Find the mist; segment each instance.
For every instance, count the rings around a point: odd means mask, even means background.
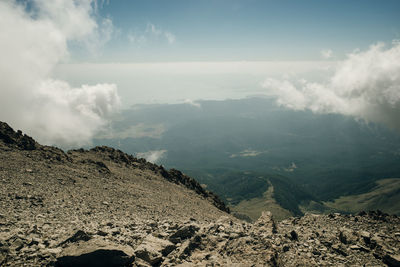
[[[15,128],[21,129],[42,143],[51,145],[56,144],[64,147],[79,146],[90,143],[93,136],[108,123],[108,118],[119,109],[120,103],[116,85],[106,83],[91,85],[71,86],[65,81],[52,78],[51,73],[59,63],[68,60],[70,43],[82,49],[87,49],[89,53],[95,53],[97,48],[109,39],[113,30],[112,21],[107,18],[99,18],[96,14],[96,4],[92,1],[70,1],[66,0],[52,1],[36,0],[30,2],[29,6],[17,1],[0,1],[0,55],[2,59],[0,63],[0,120],[5,121]]]
[[[144,152],[140,152],[135,155],[140,158],[144,158],[148,161],[154,163],[159,163],[160,160],[164,157],[167,152],[167,150],[152,150],[150,151]]]

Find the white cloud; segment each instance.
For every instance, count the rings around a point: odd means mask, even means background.
[[[259,154],[267,153],[267,151],[265,151],[263,152],[250,149],[246,149],[236,154],[232,154],[231,153],[230,158],[243,157],[255,157],[261,155]]]
[[[264,81],[263,86],[264,88],[268,88],[272,94],[276,94],[280,96],[277,101],[280,105],[284,105],[291,109],[300,110],[305,108],[307,104],[307,100],[305,96],[302,92],[298,91],[296,87],[290,82],[286,80],[283,81],[269,78]]]
[[[107,119],[119,106],[120,102],[115,85],[111,84],[83,85],[75,88],[63,81],[52,79],[51,74],[57,64],[68,56],[68,42],[82,43],[90,49],[95,49],[110,38],[113,30],[112,21],[108,19],[95,18],[93,7],[93,1],[78,1],[60,0],[56,1],[38,0],[32,1],[32,9],[29,13],[22,4],[12,0],[0,2],[0,55],[2,59],[0,63],[0,120],[9,122],[13,127],[24,130],[42,143],[66,146],[75,146],[88,143],[96,132],[107,123]]]
[[[316,83],[305,81],[295,84],[286,80],[267,79],[262,86],[268,89],[277,96],[277,102],[282,105],[292,109],[299,110],[309,109],[315,112],[330,113],[338,113],[353,116],[371,122],[375,122],[382,123],[392,128],[400,130],[400,43],[395,41],[388,49],[382,42],[371,46],[367,51],[356,51],[348,55],[347,59],[340,63],[330,80],[325,83]]]
[[[322,58],[327,59],[331,59],[333,56],[333,51],[329,49],[325,49],[327,50],[321,50],[320,53],[322,57]]]
[[[97,12],[98,12],[99,7],[100,8],[103,8],[104,5],[109,5],[109,0],[95,0],[93,1],[94,11]]]
[[[185,99],[184,102],[186,104],[193,106],[197,108],[201,108],[201,104],[197,102],[192,100],[193,99]]]
[[[161,41],[165,41],[169,44],[173,44],[176,40],[176,36],[172,33],[164,30],[151,23],[148,23],[145,30],[142,32],[138,31],[134,33],[130,32],[128,33],[127,38],[130,43],[138,45],[141,45],[147,42]]]
[[[133,44],[135,44],[139,46],[143,45],[145,42],[146,44],[147,38],[143,35],[133,33],[129,33],[127,36],[129,42]]]
[[[169,44],[173,44],[174,43],[176,39],[175,35],[171,33],[166,31],[165,33],[164,31],[164,36],[165,36]]]
[[[145,152],[139,153],[138,152],[136,156],[139,158],[144,158],[148,161],[154,163],[156,163],[164,157],[167,151],[168,150],[154,150]]]
[[[107,17],[107,18],[102,19],[100,29],[100,38],[98,35],[97,40],[102,45],[103,45],[109,41],[110,41],[115,30],[114,27],[113,23],[111,19],[112,18]]]
[[[150,23],[147,24],[146,32],[156,36],[158,36],[162,35],[163,31],[155,26],[154,24]]]

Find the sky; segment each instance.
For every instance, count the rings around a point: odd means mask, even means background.
[[[219,100],[264,95],[276,98],[278,104],[294,110],[310,110],[317,113],[338,113],[369,121],[381,123],[400,131],[400,55],[400,0],[337,0],[333,1],[307,0],[268,1],[264,0],[178,0],[53,0],[0,0],[0,102],[0,119],[38,138],[42,143],[78,146],[88,143],[98,131],[107,126],[115,114],[136,104],[171,103],[186,103],[198,107],[198,101],[204,99]]]
[[[99,12],[101,16],[111,18],[118,32],[105,48],[101,56],[95,59],[99,62],[153,62],[198,61],[296,61],[300,60],[304,61],[321,60],[321,51],[333,51],[324,56],[340,59],[357,48],[364,49],[376,41],[390,42],[394,39],[400,39],[400,1],[352,0],[339,0],[331,1],[309,0],[274,1],[264,0],[206,0],[202,1],[182,0],[157,1],[151,0],[113,0],[100,4]],[[85,60],[85,56],[79,55],[76,60]]]
[[[84,47],[71,42],[70,56],[55,71],[55,76],[65,79],[74,84],[91,83],[99,81],[117,83],[124,108],[135,104],[150,103],[175,103],[187,100],[239,98],[266,93],[260,85],[266,77],[280,78],[289,76],[293,79],[308,78],[317,80],[328,75],[336,61],[345,59],[346,55],[358,49],[363,50],[378,42],[390,43],[396,39],[400,39],[400,1],[318,1],[314,0],[294,1],[221,0],[205,1],[177,0],[161,1],[147,0],[139,1],[122,0],[114,1],[97,1],[97,18],[109,18],[112,22],[112,32],[107,42],[99,49],[91,53]],[[192,72],[188,73],[186,62],[197,62],[195,66],[191,65]],[[214,71],[210,73],[203,72],[209,69]],[[236,62],[247,62],[240,65]]]
[[[318,82],[323,77],[331,75],[336,62],[346,59],[347,55],[357,50],[364,50],[379,42],[390,44],[393,40],[400,39],[400,1],[343,0],[329,1],[305,0],[301,1],[233,0],[213,0],[207,1],[179,0],[158,1],[152,0],[97,1],[96,18],[106,18],[112,21],[112,31],[107,42],[95,51],[88,54],[87,48],[74,42],[70,43],[70,55],[55,70],[54,75],[76,85],[98,81],[114,83],[118,85],[123,107],[127,108],[133,104],[154,103],[175,103],[189,100],[239,98],[266,93],[261,85],[266,77],[272,78],[311,79]],[[188,72],[187,62],[196,63],[190,67]]]

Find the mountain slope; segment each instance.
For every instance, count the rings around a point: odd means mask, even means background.
[[[20,132],[14,132],[5,122],[0,124],[0,266],[116,267],[129,266],[329,266],[347,265],[396,266],[400,263],[398,252],[400,248],[400,218],[379,212],[366,213],[355,216],[332,214],[328,216],[311,215],[275,222],[270,213],[266,212],[253,224],[243,222],[228,214],[225,205],[213,194],[203,189],[196,181],[176,170],[168,170],[108,147],[99,147],[89,150],[78,149],[65,153],[60,149],[41,145]]]
[[[362,210],[372,210],[379,209],[389,213],[394,214],[400,215],[400,178],[393,178],[391,179],[383,179],[376,182],[376,186],[369,192],[361,194],[355,195],[343,196],[339,198],[332,202],[326,202],[324,203],[326,206],[340,211],[353,213]]]
[[[34,228],[45,234],[49,247],[54,246],[79,229],[85,231],[102,228],[108,224],[128,225],[150,220],[169,219],[177,223],[191,220],[214,221],[229,211],[217,196],[203,189],[196,181],[176,170],[167,171],[162,167],[133,157],[114,149],[100,146],[90,150],[73,150],[66,153],[56,147],[42,146],[19,131],[15,133],[6,123],[0,123],[0,177],[1,187],[0,192],[1,234],[0,239],[11,238],[20,231],[28,233]]]

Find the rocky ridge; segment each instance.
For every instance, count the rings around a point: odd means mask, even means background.
[[[66,153],[59,149],[38,144],[30,137],[14,131],[5,123],[0,124],[0,266],[225,266],[400,266],[400,218],[377,211],[350,215],[333,214],[325,215],[308,214],[302,217],[288,219],[278,222],[273,219],[270,213],[266,212],[253,224],[239,220],[227,213],[228,209],[218,197],[202,188],[195,180],[176,170],[168,170],[108,147],[99,147],[89,150],[73,150]]]

